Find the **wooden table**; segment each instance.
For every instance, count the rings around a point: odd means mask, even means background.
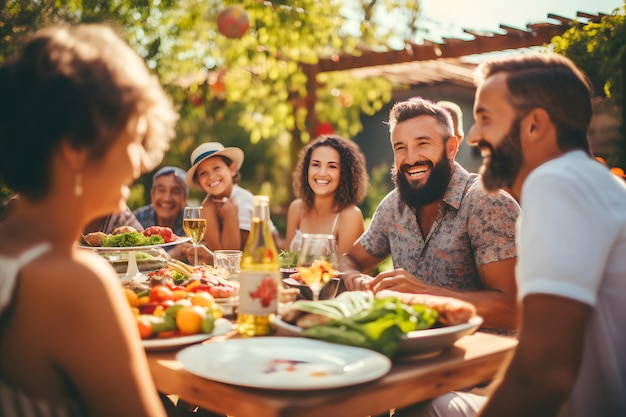
[[[390,372],[379,380],[348,387],[306,392],[298,391],[277,391],[238,387],[201,378],[186,372],[175,358],[176,352],[148,352],[148,360],[158,390],[166,394],[175,394],[185,401],[222,414],[239,417],[292,417],[323,416],[362,417],[383,413],[391,409],[402,407],[435,397],[449,391],[474,385],[495,376],[501,365],[509,360],[517,343],[515,339],[478,332],[473,335],[463,337],[451,348],[439,354],[426,358],[396,358]],[[230,334],[211,340],[217,342],[221,339],[234,336]]]

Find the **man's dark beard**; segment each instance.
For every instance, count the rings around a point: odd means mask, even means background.
[[[444,194],[452,175],[452,168],[448,157],[444,149],[441,160],[434,166],[430,163],[432,167],[429,178],[426,183],[415,188],[409,183],[404,174],[412,165],[405,164],[401,165],[400,170],[394,170],[393,175],[394,184],[398,189],[401,199],[411,208],[418,209],[431,203],[443,197]]]
[[[513,123],[510,130],[499,145],[495,148],[490,144],[485,141],[480,141],[478,146],[490,148],[491,153],[491,157],[487,166],[482,166],[480,170],[483,186],[486,190],[491,192],[506,188],[511,188],[521,168],[523,161],[523,157],[521,149],[520,130],[520,125],[521,119],[517,118]]]

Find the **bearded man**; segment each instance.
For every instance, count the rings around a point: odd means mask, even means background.
[[[509,331],[517,328],[516,289],[514,273],[516,259],[515,240],[515,221],[520,212],[519,204],[504,190],[490,195],[482,189],[479,175],[469,173],[455,161],[460,139],[454,134],[452,118],[444,108],[422,98],[413,98],[395,104],[390,112],[389,128],[394,156],[393,176],[396,187],[379,204],[368,228],[349,251],[340,258],[339,270],[345,272],[344,285],[349,290],[389,290],[454,297],[474,304],[479,315],[483,317],[485,328]],[[373,276],[365,275],[390,255],[395,269]]]

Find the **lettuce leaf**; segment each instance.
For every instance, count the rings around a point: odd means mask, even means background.
[[[337,319],[327,325],[314,326],[303,331],[304,336],[336,343],[343,344],[371,349],[384,354],[389,357],[393,357],[397,351],[400,342],[407,333],[416,330],[430,328],[436,323],[438,312],[423,305],[408,306],[395,298],[375,300],[370,307],[354,315]]]
[[[159,235],[152,235],[148,237],[144,236],[141,232],[129,232],[125,233],[121,233],[116,235],[110,235],[102,239],[102,247],[123,247],[146,246],[164,243],[164,239]]]

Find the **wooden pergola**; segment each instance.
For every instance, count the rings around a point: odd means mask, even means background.
[[[301,64],[308,79],[307,88],[308,96],[303,102],[307,110],[307,130],[311,138],[315,136],[319,122],[315,112],[318,84],[317,75],[324,72],[349,71],[354,78],[384,77],[398,84],[410,85],[429,84],[449,82],[473,87],[473,72],[477,61],[472,62],[471,57],[498,51],[516,50],[545,45],[549,43],[553,37],[562,34],[577,22],[598,22],[605,14],[591,14],[578,11],[576,20],[553,14],[546,15],[552,22],[529,24],[524,30],[503,25],[499,26],[503,33],[463,30],[474,38],[467,40],[452,38],[444,38],[441,43],[426,41],[422,44],[406,42],[404,49],[379,52],[364,50],[358,55],[345,54],[322,58],[315,64]],[[301,137],[294,137],[293,156],[302,145]]]

